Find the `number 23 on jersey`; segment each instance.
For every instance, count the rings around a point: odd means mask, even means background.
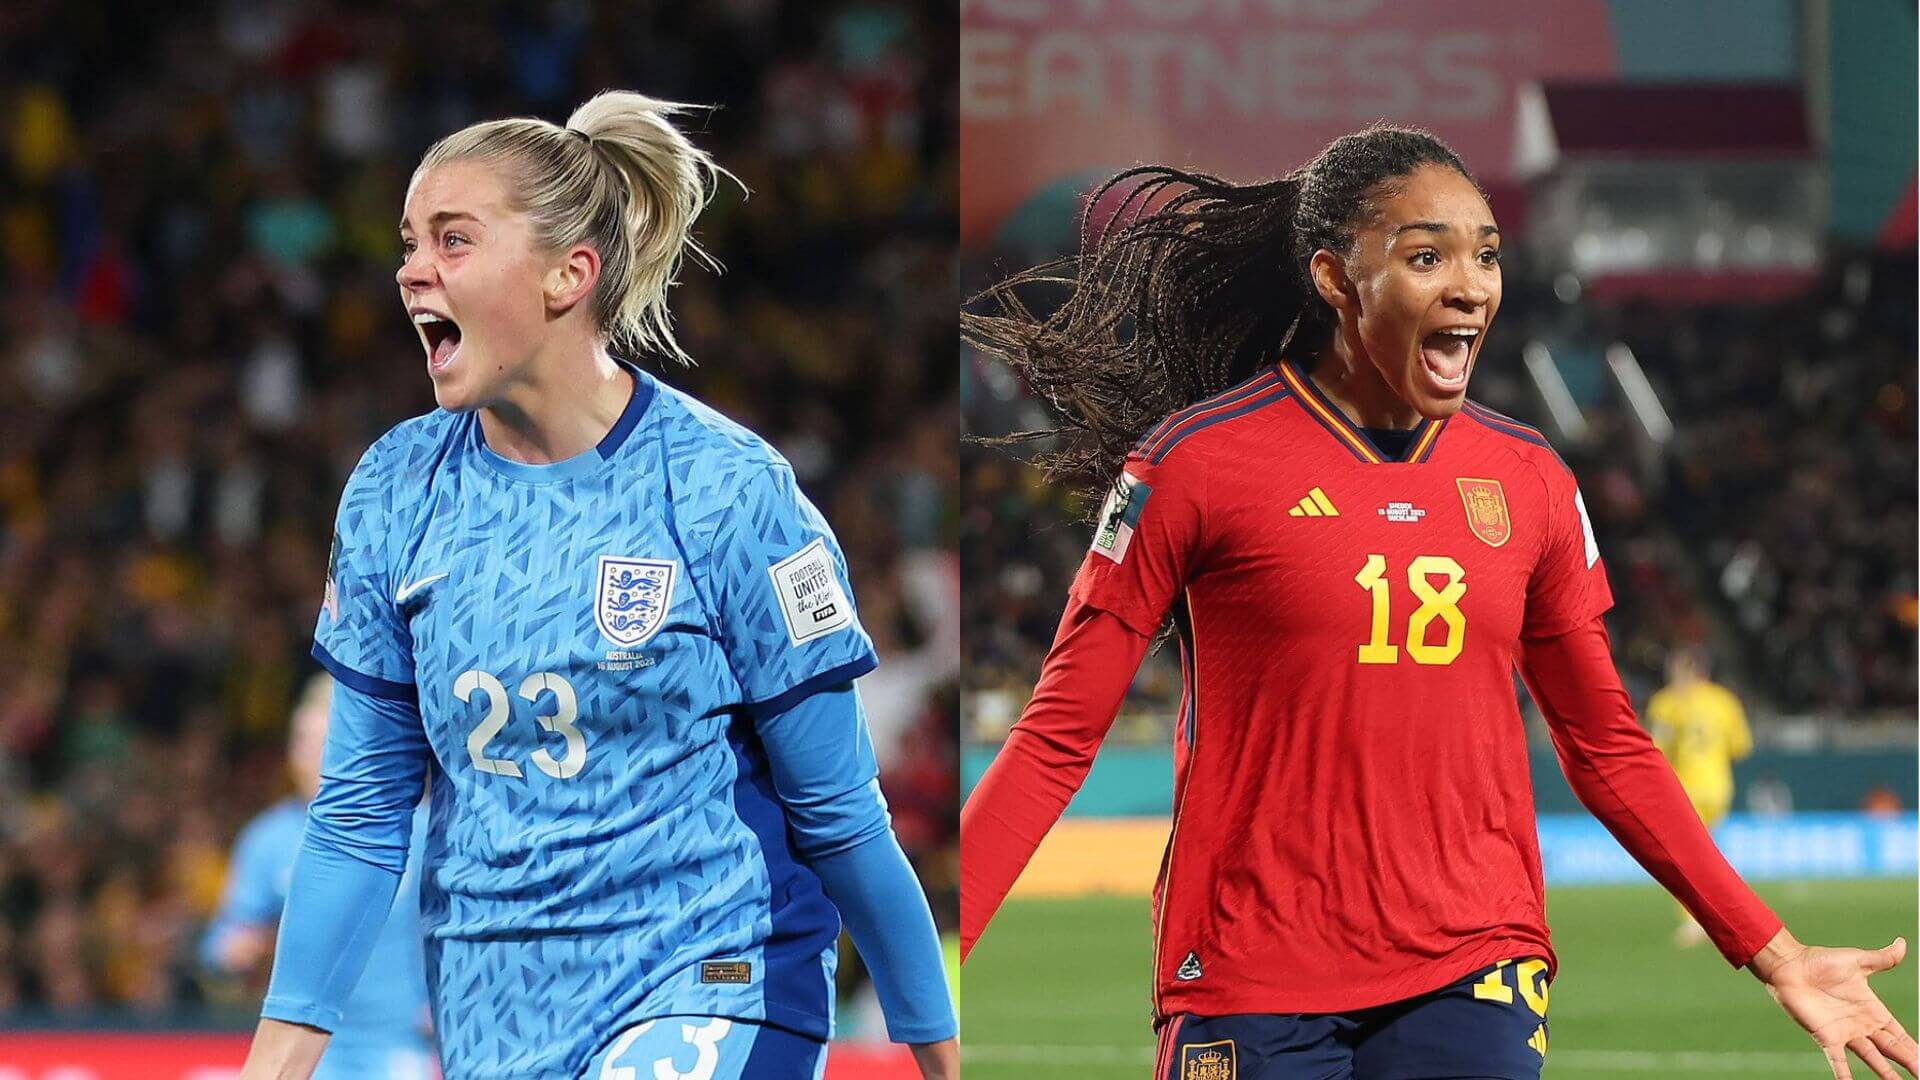
[[[571,684],[560,674],[543,672],[530,675],[519,685],[519,697],[537,705],[543,693],[553,694],[554,713],[535,715],[540,727],[565,739],[564,755],[558,758],[545,748],[537,749],[529,755],[533,764],[551,778],[566,780],[578,774],[587,760],[585,736],[573,725],[578,716],[577,696]],[[474,767],[483,773],[519,778],[524,773],[513,760],[488,756],[487,746],[505,727],[511,716],[511,704],[506,688],[496,675],[476,668],[459,675],[453,686],[454,696],[471,704],[476,692],[485,692],[487,707],[483,717],[467,738],[467,748]]]

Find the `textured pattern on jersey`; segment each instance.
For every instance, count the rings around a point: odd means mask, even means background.
[[[621,1019],[670,1011],[765,1019],[825,1038],[837,915],[792,851],[745,713],[871,670],[873,647],[858,624],[793,646],[769,566],[822,538],[841,594],[851,597],[841,550],[777,452],[716,413],[636,371],[638,417],[625,441],[540,470],[501,462],[484,447],[475,418],[438,413],[400,425],[367,453],[342,499],[335,587],[341,617],[320,614],[316,642],[339,666],[415,689],[433,753],[426,880],[422,900],[438,1026],[449,1076],[567,1075],[585,1062],[592,1032],[619,1030]],[[603,595],[602,556],[673,566],[669,604],[644,642],[625,649],[601,633],[595,610],[633,598]],[[701,960],[745,960],[753,976],[747,984],[702,984]]]

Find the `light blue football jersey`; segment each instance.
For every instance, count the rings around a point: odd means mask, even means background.
[[[830,1033],[838,914],[794,849],[752,721],[872,670],[877,659],[854,611],[843,555],[824,518],[798,489],[790,466],[759,437],[630,366],[635,386],[629,406],[596,449],[546,467],[511,462],[487,448],[476,416],[437,412],[399,424],[364,455],[343,494],[314,654],[339,680],[364,692],[416,702],[429,744],[429,819],[421,902],[435,1019],[448,1076],[572,1075],[623,1028],[654,1015],[710,1015],[765,1021],[823,1040]]]
[[[355,1068],[353,1063],[388,1058],[401,1051],[420,1058],[431,1050],[424,1023],[427,1002],[418,904],[422,814],[416,816],[416,839],[390,913],[314,1076],[315,1080],[337,1080],[375,1074]],[[306,821],[307,803],[292,796],[264,810],[244,827],[235,842],[221,905],[202,942],[203,959],[212,967],[224,936],[241,927],[269,926],[280,919]]]

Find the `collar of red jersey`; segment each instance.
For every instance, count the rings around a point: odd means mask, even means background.
[[[1292,391],[1292,396],[1306,412],[1361,461],[1371,464],[1419,464],[1430,457],[1448,420],[1421,419],[1401,456],[1390,456],[1377,447],[1362,429],[1351,423],[1340,409],[1324,394],[1307,373],[1293,361],[1284,360],[1277,364],[1281,377]]]

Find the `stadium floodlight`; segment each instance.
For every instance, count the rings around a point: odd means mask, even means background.
[[[1535,339],[1523,347],[1523,362],[1542,398],[1562,440],[1572,443],[1585,442],[1590,428],[1568,388],[1547,346]]]
[[[1626,397],[1633,414],[1651,441],[1662,446],[1671,439],[1674,431],[1672,422],[1632,351],[1626,344],[1617,342],[1608,347],[1605,353],[1606,362]]]

